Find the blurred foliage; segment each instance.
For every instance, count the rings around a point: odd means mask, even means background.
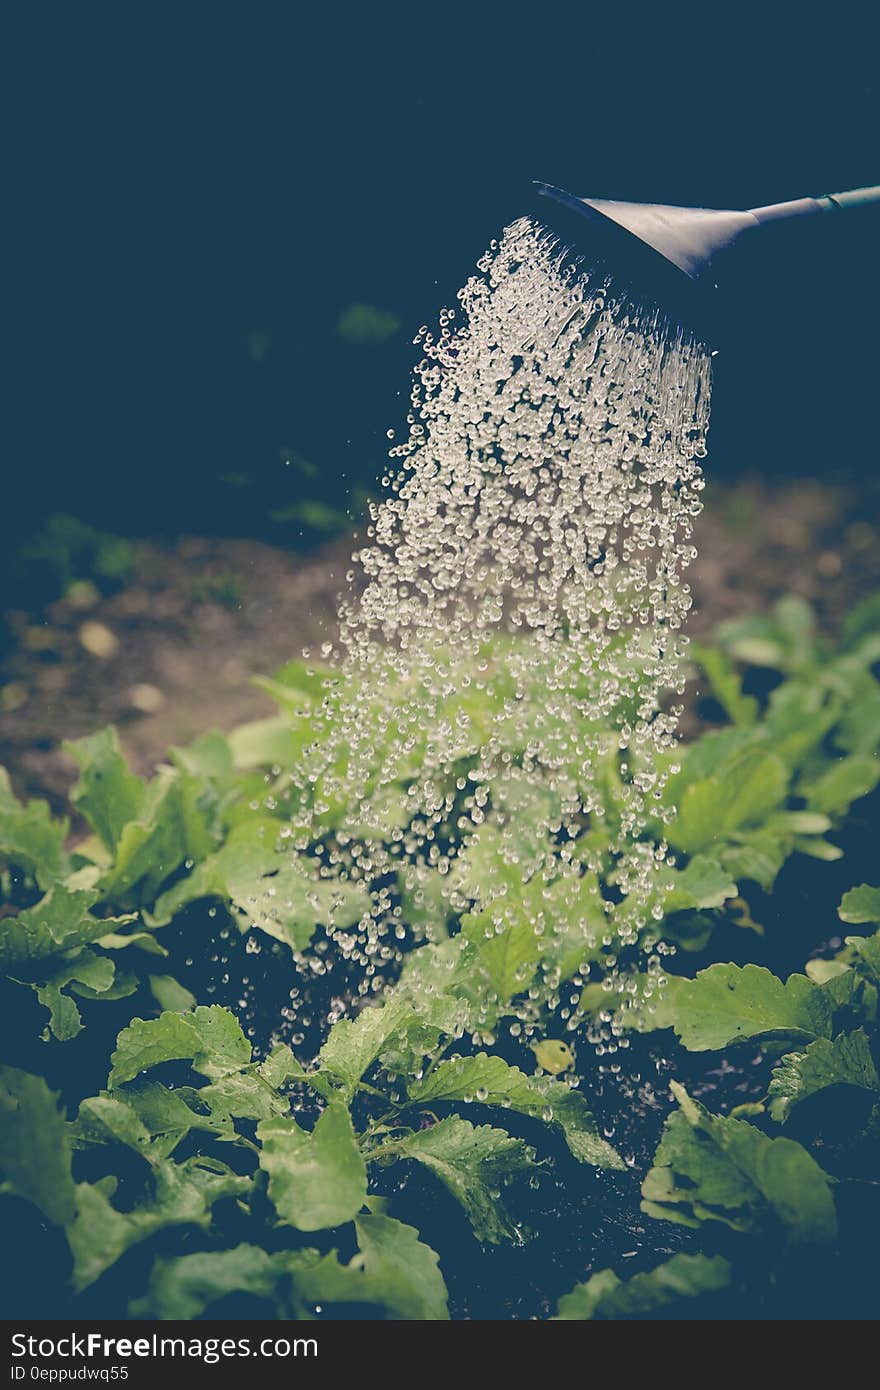
[[[303,501],[270,511],[269,516],[272,522],[281,525],[297,523],[323,535],[340,534],[350,526],[351,518],[347,513],[340,511],[317,499]]]
[[[337,334],[343,341],[356,346],[375,346],[385,344],[401,330],[401,320],[393,313],[360,303],[353,303],[346,307],[341,313],[337,323]]]
[[[196,602],[211,603],[233,610],[241,609],[244,599],[245,589],[241,576],[231,570],[204,577],[196,581],[192,587],[192,597]]]
[[[125,585],[132,577],[135,567],[135,547],[126,538],[100,530],[71,515],[52,513],[39,528],[8,555],[4,567],[11,582],[10,606],[33,607],[65,595],[75,585],[92,583],[104,594]]]

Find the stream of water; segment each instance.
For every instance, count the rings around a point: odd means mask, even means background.
[[[347,577],[351,588],[341,603],[337,675],[296,778],[293,836],[302,849],[321,842],[322,876],[369,889],[370,910],[337,938],[348,961],[362,967],[361,993],[369,993],[416,918],[429,938],[476,905],[487,915],[489,934],[508,929],[515,881],[555,886],[553,911],[534,893],[531,924],[538,934],[566,929],[566,955],[601,962],[606,980],[615,979],[620,953],[639,944],[658,975],[662,966],[651,918],[662,916],[654,879],[667,854],[660,801],[674,758],[685,637],[681,629],[692,601],[685,573],[695,554],[691,528],[699,512],[710,390],[709,358],[702,345],[660,314],[635,307],[566,253],[539,225],[523,218],[493,243],[435,331],[419,330],[406,438],[392,444],[385,488]],[[579,918],[585,879],[606,885]],[[341,806],[347,831],[328,838],[324,830]],[[559,977],[550,973],[544,993],[555,1004]]]

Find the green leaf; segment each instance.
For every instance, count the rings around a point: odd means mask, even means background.
[[[476,1056],[451,1059],[441,1062],[425,1078],[410,1085],[409,1097],[418,1104],[459,1100],[502,1108],[544,1120],[560,1129],[572,1154],[579,1161],[606,1168],[623,1169],[625,1165],[612,1146],[599,1136],[596,1123],[582,1094],[565,1083],[542,1078],[533,1078],[495,1056],[480,1052]]]
[[[458,856],[454,872],[457,886],[463,895],[474,900],[474,911],[483,911],[495,902],[503,906],[506,899],[523,894],[529,880],[543,865],[552,848],[546,829],[538,824],[542,816],[550,818],[552,805],[541,788],[524,788],[509,778],[503,783],[502,796],[506,793],[512,816],[516,820],[512,807],[520,807],[525,817],[526,851],[521,860],[497,823],[489,821],[483,823]]]
[[[75,1206],[74,1185],[71,1173],[71,1148],[68,1127],[57,1105],[57,1098],[49,1089],[44,1079],[11,1067],[0,1067],[0,1189],[33,1202],[52,1224],[64,1225],[72,1218]]]
[[[478,1240],[493,1243],[516,1239],[518,1234],[499,1197],[500,1190],[511,1178],[533,1166],[535,1152],[522,1142],[491,1126],[474,1126],[455,1115],[395,1143],[395,1156],[411,1158],[424,1165],[442,1182],[463,1208]]]
[[[526,948],[524,976],[528,984],[535,977],[535,945],[537,949],[537,964],[546,979],[568,980],[602,955],[601,940],[609,928],[609,917],[597,875],[589,870],[581,874],[565,871],[549,886],[538,876],[528,885],[529,892],[524,901],[524,922],[530,929],[535,944]]]
[[[287,661],[271,678],[255,676],[252,683],[258,688],[265,691],[291,717],[306,715],[325,697],[333,674],[331,668],[299,659]]]
[[[342,1020],[335,1024],[319,1053],[320,1068],[341,1084],[344,1097],[351,1099],[362,1077],[377,1059],[390,1040],[415,1017],[411,1005],[400,995],[392,993],[380,1007],[365,1007],[355,1020]]]
[[[70,987],[73,993],[82,999],[93,1001],[107,1001],[128,998],[138,990],[139,982],[136,976],[128,972],[121,971],[114,965],[113,961],[103,957],[93,957],[94,969],[84,978],[79,978],[79,973],[72,979]],[[80,961],[90,953],[82,952],[75,960]]]
[[[328,1104],[311,1132],[302,1129],[292,1117],[275,1117],[260,1124],[256,1133],[261,1146],[260,1165],[269,1174],[269,1195],[282,1222],[304,1231],[314,1231],[343,1224],[353,1219],[364,1203],[367,1191],[365,1166],[347,1108],[337,1099]]]
[[[67,961],[45,980],[32,984],[38,1000],[50,1013],[49,1029],[59,1041],[67,1041],[78,1035],[82,1028],[81,1016],[73,999],[62,991],[69,986],[77,993],[90,998],[110,995],[116,978],[115,966],[109,958],[98,956],[89,950],[83,950],[72,959]],[[134,985],[124,984],[118,998],[134,991]]]
[[[211,1078],[223,1077],[240,1070],[251,1061],[251,1046],[244,1034],[238,1021],[230,1011],[218,1005],[200,1006],[185,1016],[199,1038],[200,1047],[193,1057],[194,1069]]]
[[[96,1184],[81,1184],[76,1188],[77,1215],[68,1229],[68,1240],[74,1259],[74,1286],[78,1292],[93,1283],[131,1247],[169,1226],[184,1225],[208,1226],[211,1204],[221,1197],[242,1194],[248,1190],[250,1182],[220,1165],[207,1169],[197,1160],[185,1165],[176,1165],[167,1161],[156,1164],[152,1171],[153,1193],[141,1204],[128,1211],[120,1211],[112,1205],[113,1179]]]
[[[56,885],[37,904],[13,916],[0,919],[0,969],[8,973],[15,969],[97,940],[107,932],[109,924],[90,915],[89,910],[95,900],[95,893],[88,891],[70,892]]]
[[[671,844],[691,855],[707,849],[742,829],[758,825],[774,810],[784,802],[787,793],[789,774],[783,760],[763,748],[744,748],[719,768],[716,774],[688,785],[678,800],[678,815],[668,830]]]
[[[169,1259],[159,1258],[154,1262],[146,1295],[132,1302],[129,1311],[131,1317],[190,1320],[200,1317],[211,1304],[231,1294],[243,1293],[274,1302],[275,1289],[283,1273],[282,1259],[254,1245],[241,1244],[229,1250],[200,1252]]]
[[[228,739],[224,734],[214,731],[208,731],[185,748],[171,748],[169,755],[173,764],[201,784],[208,784],[216,795],[223,795],[233,786],[234,764]]]
[[[387,1308],[401,1318],[436,1320],[448,1320],[446,1287],[439,1266],[438,1255],[420,1239],[416,1229],[386,1215],[370,1213],[357,1215],[355,1222],[364,1275],[377,1291],[381,1290],[382,1300]]]
[[[78,1147],[103,1146],[109,1143],[121,1143],[152,1163],[154,1159],[151,1134],[132,1107],[124,1101],[105,1093],[82,1101],[71,1133]]]
[[[848,951],[853,951],[853,968],[829,979],[820,987],[833,1012],[829,1036],[861,1024],[873,1024],[877,1017],[878,997],[877,987],[880,983],[880,946],[880,939],[846,938]],[[866,946],[875,948],[872,959],[870,949],[867,956],[863,953]]]
[[[850,924],[867,924],[880,923],[880,888],[863,884],[850,890],[844,894],[837,913],[841,920]]]
[[[841,960],[817,958],[806,961],[805,972],[814,983],[821,985],[849,971],[850,965]]]
[[[812,609],[802,598],[787,594],[776,603],[772,615],[750,615],[729,620],[719,625],[716,631],[716,640],[737,659],[753,665],[772,667],[784,672],[800,670],[811,665],[815,658],[814,629],[815,621]]]
[[[843,850],[838,846],[824,839],[796,837],[792,847],[801,853],[825,862],[833,862],[843,857]]]
[[[668,876],[660,879],[661,895],[659,899],[666,915],[685,910],[721,908],[727,900],[737,896],[737,884],[716,859],[704,854],[698,854],[682,869],[670,870]]]
[[[880,591],[874,591],[855,604],[849,611],[844,619],[842,629],[842,645],[847,648],[855,647],[865,638],[880,630]]]
[[[672,1082],[672,1091],[681,1107],[669,1117],[653,1165],[642,1185],[642,1209],[647,1215],[694,1227],[710,1220],[740,1231],[767,1235],[775,1227],[790,1244],[822,1243],[833,1239],[838,1225],[828,1177],[802,1146],[787,1138],[769,1138],[747,1121],[712,1115],[690,1097],[681,1085]]]
[[[808,601],[798,595],[788,594],[779,598],[774,605],[774,616],[779,629],[788,643],[790,664],[799,667],[808,666],[816,659],[817,651],[814,640],[816,622],[814,610]]]
[[[200,1089],[198,1093],[201,1103],[208,1106],[214,1115],[226,1115],[254,1120],[263,1120],[289,1112],[289,1101],[279,1096],[257,1071],[229,1075]]]
[[[754,724],[758,713],[758,702],[754,697],[744,695],[742,689],[742,677],[724,651],[698,643],[691,643],[690,656],[701,666],[710,683],[713,693],[733,723],[738,725],[749,726]]]
[[[751,879],[767,892],[772,891],[776,879],[790,851],[790,844],[784,835],[765,830],[738,834],[735,843],[725,847],[721,852],[720,859],[727,872],[739,883]]]
[[[399,982],[387,997],[404,1001],[409,1012],[395,1030],[390,1047],[384,1043],[380,1054],[383,1064],[398,1072],[416,1072],[425,1054],[433,1050],[442,1032],[457,1037],[467,1028],[475,1028],[484,1022],[488,1004],[472,969],[472,948],[460,934],[409,953],[405,958]]]
[[[334,1304],[379,1306],[390,1318],[424,1320],[448,1320],[447,1294],[436,1253],[419,1239],[418,1232],[412,1227],[382,1214],[361,1214],[354,1220],[360,1251],[347,1265],[340,1264],[335,1252],[309,1264],[289,1256],[296,1298],[307,1313],[312,1314],[315,1308]]]
[[[731,964],[717,963],[698,973],[694,980],[671,976],[660,994],[651,1024],[655,1027],[673,1027],[685,1047],[692,1051],[718,1050],[735,1041],[752,1038],[791,1037],[811,1041],[817,1037],[830,1036],[834,1007],[829,995],[805,976],[794,974],[784,983],[765,968],[752,964],[741,967]]]
[[[296,766],[304,739],[297,737],[289,716],[275,716],[245,724],[232,731],[229,736],[229,743],[233,756],[235,768],[240,771],[247,771],[257,768],[274,766],[289,768]]]
[[[270,1086],[277,1090],[290,1080],[304,1080],[308,1077],[305,1068],[299,1063],[288,1044],[277,1043],[259,1067],[259,1073]]]
[[[880,759],[863,756],[851,756],[842,759],[834,764],[821,776],[807,786],[806,791],[808,806],[813,810],[836,816],[847,811],[853,802],[870,793],[880,781]]]
[[[538,1065],[543,1071],[555,1076],[559,1075],[573,1068],[575,1061],[575,1056],[569,1044],[562,1040],[554,1038],[544,1038],[530,1044]]]
[[[227,846],[194,868],[188,876],[182,879],[158,898],[148,919],[151,926],[161,927],[171,922],[176,915],[192,902],[207,898],[217,898],[229,902],[234,901],[229,882],[230,875],[235,875],[236,871],[247,872],[256,864],[255,879],[260,880],[262,865],[275,859],[271,853],[262,853],[250,846]],[[272,872],[267,867],[266,878]]]
[[[359,346],[375,346],[383,344],[400,331],[401,322],[396,314],[362,303],[351,303],[342,311],[337,322],[336,330],[339,336],[347,343]]]
[[[632,1317],[641,1318],[684,1300],[719,1292],[730,1286],[732,1270],[729,1262],[721,1256],[677,1254],[651,1271],[639,1273],[624,1282],[610,1269],[601,1271],[577,1286],[560,1300],[556,1317],[562,1320],[597,1320]]]
[[[876,756],[880,742],[880,687],[871,677],[867,677],[867,686],[845,711],[834,734],[835,744],[849,753],[871,757]]]
[[[161,1011],[178,1012],[188,1012],[196,1006],[196,995],[181,985],[173,976],[152,974],[147,977],[150,989]]]
[[[135,931],[127,934],[111,932],[98,938],[98,943],[104,950],[119,950],[134,946],[147,954],[167,957],[169,953],[150,931]]]
[[[673,915],[666,919],[663,928],[664,937],[685,952],[702,952],[710,941],[717,924],[712,915],[704,912],[689,911]],[[595,993],[596,989],[601,990],[601,985],[587,986]],[[740,919],[736,925],[745,925]]]
[[[317,926],[346,927],[357,921],[369,907],[369,897],[361,886],[321,877],[314,863],[288,853],[278,853],[261,845],[233,840],[158,899],[150,922],[158,927],[168,922],[189,903],[207,897],[218,897],[230,905],[241,931],[255,926],[296,951],[305,950]]]
[[[544,896],[548,886],[540,874],[524,883],[522,867],[508,862],[504,855],[510,853],[498,842],[489,839],[487,831],[497,832],[493,826],[484,827],[480,842],[474,842],[466,852],[467,862],[463,882],[481,898],[480,909],[462,916],[462,935],[472,948],[471,967],[476,976],[482,975],[492,994],[503,1008],[516,995],[527,989],[534,979],[542,952],[541,933],[536,928],[550,912]],[[582,946],[576,954],[585,954]]]
[[[233,1014],[218,1005],[201,1006],[189,1013],[166,1012],[154,1020],[136,1019],[118,1035],[116,1049],[111,1057],[112,1069],[109,1081],[110,1088],[130,1081],[149,1068],[171,1060],[190,1061],[195,1070],[210,1077],[220,1077],[242,1069],[251,1061],[251,1048]]]
[[[121,751],[116,730],[110,726],[92,735],[63,744],[81,768],[81,778],[71,792],[71,799],[110,852],[116,851],[126,825],[140,816],[146,793],[144,781],[130,772]]]
[[[561,814],[561,798],[558,790],[553,790],[542,780],[528,775],[519,768],[512,768],[493,779],[492,788],[493,823],[477,836],[476,845],[490,830],[492,839],[491,855],[503,858],[503,839],[498,840],[498,828],[516,827],[516,847],[520,882],[544,865],[550,846],[547,827],[559,821]],[[483,901],[490,878],[481,873],[474,885],[476,898]],[[465,852],[466,859],[472,851],[470,847]]]
[[[832,1087],[847,1086],[874,1092],[880,1091],[880,1081],[871,1053],[869,1040],[863,1028],[848,1034],[842,1034],[833,1040],[817,1039],[804,1052],[787,1054],[773,1071],[768,1093],[770,1114],[781,1123],[785,1123],[794,1107],[806,1099]]]
[[[802,766],[811,752],[820,748],[826,737],[839,721],[843,704],[843,694],[822,681],[810,678],[803,680],[790,680],[773,690],[762,727],[764,736],[777,754],[791,771]]]
[[[187,1015],[176,1013],[163,1013],[157,1020],[136,1019],[118,1035],[116,1048],[111,1058],[112,1068],[108,1083],[111,1088],[132,1080],[151,1067],[173,1060],[192,1060],[199,1050],[200,1040]]]
[[[854,953],[854,969],[875,987],[880,988],[880,932],[869,938],[851,937],[845,938],[847,947]]]
[[[135,1114],[139,1122],[149,1134],[153,1153],[158,1156],[168,1157],[182,1140],[192,1131],[205,1132],[223,1140],[235,1139],[234,1125],[227,1110],[207,1110],[203,1099],[205,1088],[201,1090],[187,1087],[178,1087],[173,1090],[157,1082],[146,1082],[135,1086],[127,1086],[124,1092],[124,1102]]]
[[[299,522],[328,535],[345,531],[350,523],[350,514],[331,507],[321,499],[307,498],[280,508],[273,508],[268,514],[272,521],[279,523]]]
[[[769,818],[768,825],[773,831],[778,829],[781,834],[807,837],[820,835],[831,828],[831,821],[826,814],[815,811],[778,811]]]
[[[726,766],[743,750],[755,747],[757,739],[763,741],[763,733],[745,728],[730,728],[705,732],[699,739],[680,750],[676,755],[676,759],[681,765],[681,771],[673,776],[668,786],[670,802],[675,802],[683,788],[690,784],[714,775]]]
[[[135,818],[128,820],[120,831],[112,866],[101,877],[101,893],[107,899],[120,898],[138,885],[143,901],[150,901],[166,880],[187,859],[201,859],[208,853],[213,842],[204,817],[193,798],[191,785],[176,771],[164,768],[145,789]]]
[[[14,797],[6,769],[0,766],[0,864],[12,865],[33,875],[41,889],[48,890],[65,875],[68,866],[64,846],[69,827],[69,822],[52,820],[47,802],[33,800],[24,805]]]

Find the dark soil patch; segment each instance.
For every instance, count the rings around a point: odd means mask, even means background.
[[[269,673],[307,646],[316,647],[333,635],[337,594],[343,586],[350,543],[348,539],[306,556],[255,541],[184,537],[173,544],[139,543],[135,577],[123,590],[82,607],[62,598],[37,615],[22,608],[6,615],[10,640],[3,664],[0,718],[0,759],[9,769],[19,793],[46,795],[61,810],[76,769],[58,745],[109,723],[118,725],[125,750],[136,770],[150,774],[170,746],[187,743],[209,728],[225,729],[275,712],[274,705],[249,682],[253,674]],[[106,649],[101,655],[88,648],[96,624]]]

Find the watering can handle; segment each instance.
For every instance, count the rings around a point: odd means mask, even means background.
[[[750,213],[759,223],[763,223],[823,212],[836,211],[880,202],[880,185],[853,190],[797,199],[763,207],[751,209]]]
[[[848,191],[825,195],[817,201],[829,205],[828,210],[842,209],[880,202],[880,186],[871,186]]]

